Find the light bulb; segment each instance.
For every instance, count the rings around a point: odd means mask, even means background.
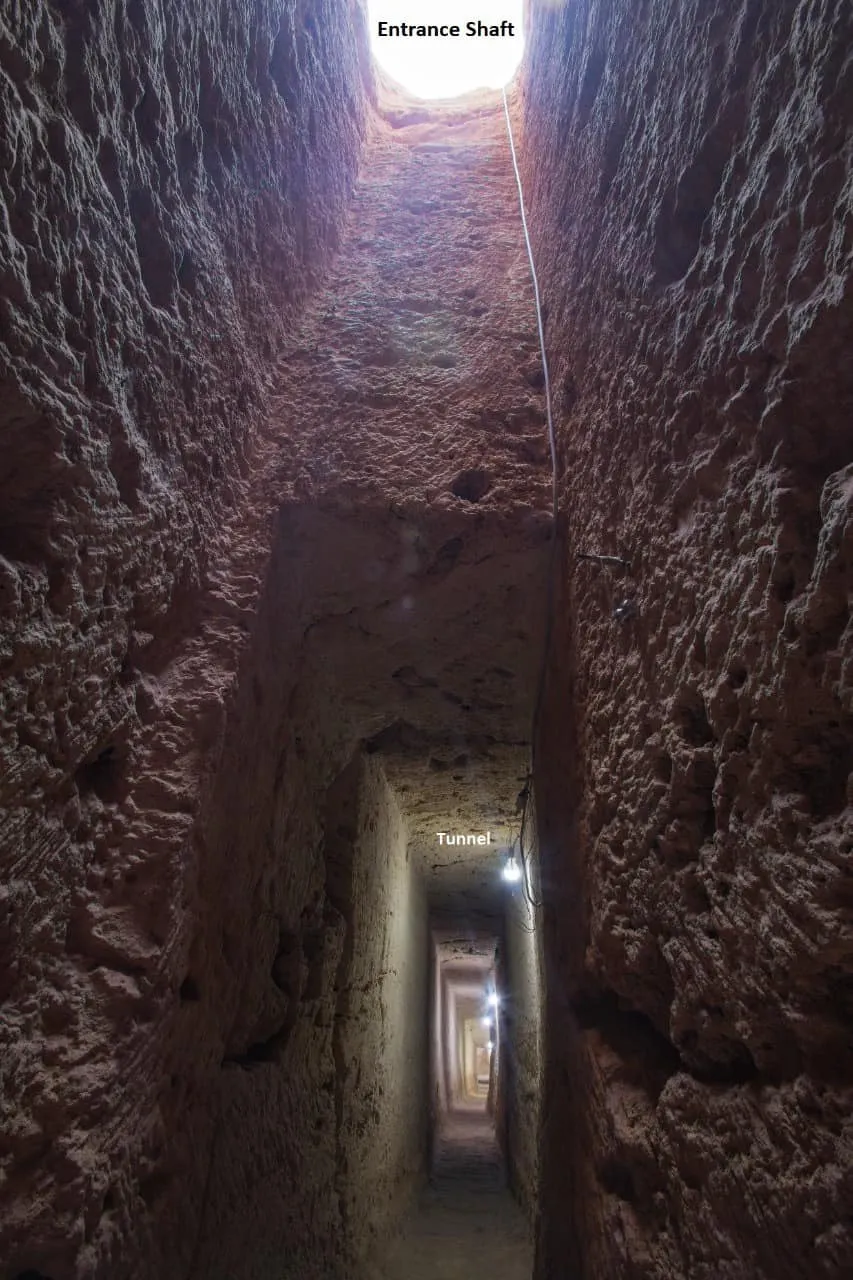
[[[509,882],[518,882],[521,878],[521,869],[514,854],[511,854],[504,865],[503,872],[503,878]]]
[[[499,995],[495,992],[490,992],[487,998],[488,1004],[494,1008],[497,1008],[499,1001]]]
[[[481,1019],[482,1025],[486,1026],[491,1027],[492,1020],[490,1015],[486,1014],[487,1015],[483,1015]]]
[[[487,1044],[487,1051],[492,1052],[494,1048],[494,1042],[490,1039]]]

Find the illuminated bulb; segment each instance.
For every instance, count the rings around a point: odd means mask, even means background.
[[[481,1018],[482,1025],[486,1026],[491,1027],[492,1020],[490,1015],[486,1014]]]
[[[494,1008],[497,1008],[499,1001],[499,995],[495,992],[490,992],[487,998],[488,1004]]]
[[[487,1044],[487,1051],[492,1052],[494,1048],[494,1042],[490,1039]]]
[[[509,882],[518,882],[521,878],[521,869],[514,854],[510,854],[503,868],[503,878]]]

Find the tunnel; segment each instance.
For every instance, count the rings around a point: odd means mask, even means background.
[[[523,60],[506,86],[424,99],[391,78],[372,53],[376,6],[341,0],[5,0],[0,28],[0,1280],[845,1280],[853,1274],[853,625],[853,10],[848,0],[525,0]],[[457,38],[499,43],[512,15],[486,3],[464,14],[498,33]]]

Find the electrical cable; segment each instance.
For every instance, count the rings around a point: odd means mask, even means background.
[[[522,868],[522,881],[525,896],[533,914],[542,904],[536,900],[533,894],[532,881],[528,860],[528,856],[524,848],[524,832],[527,819],[528,807],[530,803],[530,793],[528,789],[528,797],[525,802],[519,834],[519,852]],[[528,787],[532,779],[532,775],[528,776]]]
[[[518,191],[520,214],[533,287],[539,339],[543,368],[546,404],[546,411],[552,466],[553,488],[552,504],[555,517],[557,513],[557,467],[556,444],[553,422],[551,402],[550,377],[547,358],[539,288],[526,215],[521,177],[518,165],[505,87],[501,89],[512,163]]]
[[[555,581],[558,543],[557,528],[559,511],[557,451],[553,417],[550,378],[538,281],[525,209],[523,188],[516,153],[506,92],[502,86],[503,104],[512,163],[518,191],[520,215],[533,287],[539,340],[543,371],[547,422],[552,469],[552,518],[551,541],[547,583],[545,634],[531,728],[531,766],[519,837],[519,845],[525,896],[534,912],[541,903],[536,902],[528,884],[527,861],[523,843],[525,822],[532,792],[531,786],[535,761],[535,748],[546,678],[547,662],[553,634],[555,607]]]

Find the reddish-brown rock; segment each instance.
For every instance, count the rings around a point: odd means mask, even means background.
[[[547,885],[548,1049],[543,1165],[542,1275],[601,1277],[841,1278],[853,1271],[851,1101],[851,672],[853,246],[850,236],[853,13],[846,2],[582,3],[534,6],[527,68],[524,155],[555,387],[564,528],[562,594],[537,776]],[[627,557],[627,571],[578,558],[582,552]],[[576,1132],[574,1159],[567,1167],[565,1132]],[[577,725],[566,724],[565,701],[576,707]]]
[[[0,1258],[11,1276],[29,1269],[55,1277],[186,1275],[196,1246],[211,1140],[210,1118],[217,1112],[224,1006],[215,1036],[200,1013],[211,991],[191,949],[199,926],[196,875],[204,859],[199,797],[226,720],[224,699],[239,661],[268,548],[268,500],[254,484],[274,358],[333,252],[355,176],[372,87],[359,10],[321,3],[307,25],[298,6],[262,2],[242,7],[44,4],[7,7],[0,24],[0,146],[2,150],[2,461],[0,465],[0,572],[2,576],[2,885],[0,904],[2,1079]],[[258,924],[273,951],[275,926]]]

